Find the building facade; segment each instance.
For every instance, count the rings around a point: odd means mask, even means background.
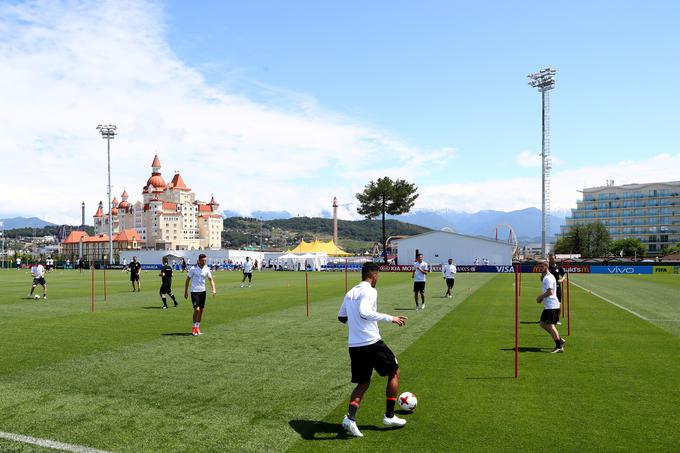
[[[566,224],[561,227],[561,235],[565,236],[574,225],[601,222],[608,230],[613,240],[636,238],[646,245],[648,254],[653,256],[660,255],[663,248],[680,242],[680,181],[615,186],[613,181],[608,181],[605,186],[587,188],[583,189],[583,199],[576,202],[577,206],[565,220]]]
[[[157,154],[152,161],[152,173],[142,190],[142,200],[132,203],[128,201],[129,196],[126,190],[122,193],[120,203],[115,197],[112,201],[111,217],[113,234],[130,229],[135,230],[139,236],[143,248],[158,250],[220,250],[223,225],[223,217],[218,213],[219,205],[212,196],[208,203],[197,200],[195,194],[185,183],[178,171],[170,182],[166,183],[161,174],[161,164]],[[100,201],[99,207],[94,216],[95,233],[108,235],[109,215],[103,211],[103,205]]]
[[[94,236],[89,236],[85,231],[72,231],[68,236],[61,244],[61,253],[65,259],[69,259],[74,263],[81,257],[88,262],[108,261],[109,245],[108,234],[98,234]],[[122,251],[136,251],[141,250],[141,244],[140,237],[134,229],[128,229],[114,234],[112,242],[113,248],[114,262],[120,262],[120,257]]]
[[[433,231],[392,241],[393,250],[396,249],[398,264],[413,264],[416,252],[424,254],[424,260],[430,264],[442,264],[447,262],[449,258],[454,259],[457,265],[468,265],[488,263],[490,265],[511,265],[514,251],[514,245],[507,242],[485,238],[444,231]]]

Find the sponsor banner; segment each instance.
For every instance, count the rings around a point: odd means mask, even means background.
[[[652,274],[652,266],[636,266],[616,265],[602,266],[604,265],[593,266],[590,266],[591,273],[596,274],[626,275],[645,274]]]
[[[654,266],[653,269],[652,273],[656,274],[659,273],[672,274],[674,269],[673,266]]]
[[[472,265],[457,265],[456,268],[457,272],[464,273],[473,272],[496,273],[514,273],[514,265],[480,265],[476,266]],[[414,266],[412,265],[380,265],[378,269],[382,272],[413,272]],[[439,273],[443,270],[441,264],[435,264],[430,266],[430,272]],[[531,268],[530,266],[526,266],[528,272]]]
[[[142,270],[160,270],[162,269],[162,265],[160,264],[142,264],[141,267]]]

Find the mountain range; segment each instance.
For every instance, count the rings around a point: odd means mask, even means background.
[[[447,228],[459,233],[478,236],[495,237],[497,225],[499,238],[507,238],[509,233],[506,225],[510,225],[520,243],[535,242],[540,242],[541,234],[541,211],[533,207],[525,209],[507,212],[501,211],[489,210],[470,213],[445,210],[437,211],[431,211],[423,210],[397,216],[387,216],[411,224],[438,230],[443,228]],[[4,219],[4,229],[25,228],[40,228],[46,226],[55,225],[35,217],[28,218],[22,217]],[[293,217],[288,211],[255,211],[250,217],[266,221],[281,219],[289,219]],[[550,218],[550,239],[560,231],[560,225],[564,224],[565,212],[560,212]],[[240,217],[238,213],[231,211],[222,211],[225,217]],[[329,218],[331,213],[325,212],[325,217]]]
[[[520,243],[535,242],[541,242],[541,211],[533,207],[508,212],[492,210],[488,210],[470,213],[445,210],[437,211],[422,210],[402,215],[387,217],[437,230],[447,228],[462,234],[491,237],[495,237],[497,225],[499,230],[498,234],[500,238],[508,238],[509,231],[505,225],[510,225],[518,239]],[[288,219],[293,216],[286,211],[255,211],[251,217],[264,220]],[[566,212],[562,211],[550,216],[550,231],[549,238],[560,232],[560,226],[564,224]],[[238,217],[237,213],[229,211],[223,211],[224,217]],[[330,213],[324,213],[326,217],[330,217]]]
[[[55,224],[45,221],[36,217],[32,217],[28,218],[24,217],[13,217],[15,218],[0,219],[3,223],[3,229],[7,230],[19,228],[42,228],[46,226],[54,226]]]

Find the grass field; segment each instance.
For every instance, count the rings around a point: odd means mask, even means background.
[[[677,451],[680,437],[680,340],[676,322],[680,308],[680,281],[677,277],[577,276],[572,279],[587,290],[572,286],[571,332],[565,354],[549,355],[553,342],[535,323],[541,308],[532,300],[539,291],[538,276],[524,276],[520,313],[520,377],[514,380],[514,289],[511,275],[458,274],[454,300],[442,299],[443,280],[430,278],[427,310],[413,311],[409,274],[383,274],[379,283],[379,311],[410,316],[406,327],[380,324],[385,341],[397,353],[402,370],[401,388],[418,394],[419,407],[402,430],[383,429],[380,422],[384,404],[384,380],[376,377],[357,415],[364,439],[345,438],[339,425],[351,391],[345,327],[335,320],[344,290],[344,274],[310,273],[311,293],[310,319],[305,316],[304,273],[256,273],[252,289],[240,289],[238,273],[217,272],[218,297],[208,300],[201,337],[190,337],[191,307],[184,300],[177,309],[160,310],[156,272],[142,273],[142,293],[130,293],[126,273],[109,272],[108,302],[104,303],[99,295],[95,314],[90,312],[90,275],[59,271],[48,275],[50,298],[47,302],[24,299],[31,282],[27,273],[13,270],[0,272],[0,326],[2,333],[0,372],[0,431],[119,452],[179,451]],[[31,445],[0,439],[0,451],[50,451]],[[598,298],[595,293],[643,315],[644,319]],[[181,294],[181,275],[173,287]],[[96,290],[101,294],[101,273]]]

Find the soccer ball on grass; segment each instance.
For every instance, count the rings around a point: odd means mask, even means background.
[[[408,411],[414,411],[416,407],[418,402],[416,397],[413,393],[409,392],[403,392],[398,398],[398,403],[401,409]]]
[[[40,296],[36,294],[35,296],[34,294],[34,299],[37,300],[41,299],[40,298]]]

